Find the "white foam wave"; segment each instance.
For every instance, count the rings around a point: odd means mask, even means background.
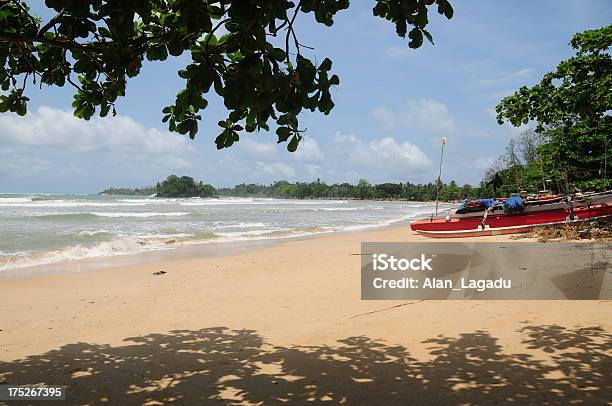
[[[201,244],[222,241],[273,240],[340,231],[353,231],[383,227],[433,212],[433,204],[416,203],[356,202],[343,200],[297,201],[293,200],[249,198],[193,199],[138,198],[95,202],[74,200],[30,201],[25,197],[0,198],[0,205],[4,199],[20,199],[7,204],[19,205],[28,204],[38,208],[58,204],[64,207],[84,206],[86,209],[24,209],[21,214],[24,218],[40,216],[75,216],[79,226],[61,219],[51,218],[34,226],[66,233],[78,234],[81,238],[69,240],[68,245],[87,240],[87,244],[70,246],[60,249],[43,252],[15,252],[24,248],[20,243],[3,246],[4,251],[14,251],[0,256],[0,270],[4,270],[93,257],[123,255],[161,249],[168,249],[185,245]],[[266,207],[229,207],[225,209],[190,208],[181,205],[224,204],[269,205]],[[141,206],[161,203],[166,206],[130,209],[126,208],[120,211],[122,206]],[[181,217],[171,229],[167,229],[166,217]],[[112,218],[153,218],[145,221],[120,221]],[[101,206],[117,206],[117,209],[95,209],[94,202]],[[12,210],[5,210],[13,217]],[[315,215],[309,210],[320,211]],[[94,221],[94,216],[101,217]]]
[[[151,198],[136,198],[132,199],[119,199],[115,200],[118,202],[125,203],[131,203],[150,204],[154,204],[163,202],[163,200],[158,200]]]
[[[126,238],[102,242],[90,247],[79,245],[67,247],[61,249],[55,250],[14,255],[0,259],[0,271],[4,271],[19,268],[50,264],[58,262],[96,257],[103,257],[130,254],[142,251],[142,245],[134,239]]]
[[[411,220],[430,212],[430,210],[424,210],[422,211],[418,211],[402,216],[383,220],[376,222],[362,224],[342,226],[333,229],[335,230],[340,231],[356,231],[375,228],[380,228],[390,226],[390,225],[404,221]]]
[[[90,214],[100,217],[108,217],[112,218],[127,217],[141,218],[158,217],[177,217],[186,216],[190,214],[189,212],[91,212]]]
[[[161,242],[168,243],[169,240],[176,239],[183,239],[190,238],[196,236],[192,233],[144,233],[136,235],[140,242],[154,243]]]
[[[241,229],[248,228],[263,228],[268,226],[264,223],[258,222],[240,222],[242,223],[216,225],[216,228],[221,229],[237,228]]]
[[[309,208],[306,210],[321,211],[351,211],[372,210],[380,210],[384,209],[384,207],[378,206],[361,206],[357,207],[335,207],[313,208]]]
[[[87,237],[91,237],[101,235],[109,235],[114,233],[110,230],[106,230],[102,229],[100,230],[82,230],[76,233],[76,235]]]
[[[200,199],[185,201],[179,201],[179,204],[185,206],[199,206],[222,205],[268,205],[272,204],[285,205],[305,205],[344,204],[349,203],[348,201],[338,200],[318,200],[300,201],[288,199],[260,198],[235,198],[213,199],[205,198],[207,199],[200,198]]]
[[[177,234],[145,234],[134,236],[117,238],[109,241],[103,241],[91,246],[86,246],[81,244],[54,250],[34,252],[17,252],[0,255],[0,272],[20,268],[51,264],[59,262],[78,260],[100,257],[107,257],[136,254],[148,251],[164,250],[181,245],[187,239],[196,235],[178,232]]]
[[[55,208],[87,207],[120,207],[143,206],[147,204],[146,202],[103,202],[81,201],[57,200],[50,200],[32,201],[31,199],[20,201],[5,202],[6,199],[0,199],[0,207],[48,208],[50,207]]]
[[[217,232],[216,234],[220,237],[228,239],[239,237],[247,237],[267,235],[275,233],[292,231],[290,228],[270,228],[272,229],[242,231],[230,232]]]
[[[32,198],[30,197],[21,197],[17,198],[13,197],[7,198],[2,197],[1,199],[0,197],[0,206],[13,205],[19,205],[19,204],[32,202]]]
[[[197,198],[195,199],[187,199],[179,202],[180,205],[187,206],[199,206],[222,205],[236,205],[241,204],[258,205],[267,204],[267,202],[262,199],[246,198],[226,198],[222,199],[206,198]]]
[[[294,200],[278,200],[278,202],[286,204],[299,205],[312,205],[335,204],[346,204],[350,202],[347,200],[298,200],[300,201]]]

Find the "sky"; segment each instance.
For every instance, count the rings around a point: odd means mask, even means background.
[[[308,129],[297,153],[287,153],[285,144],[276,144],[275,131],[241,135],[240,143],[218,152],[213,141],[219,131],[216,123],[227,115],[221,101],[212,97],[195,140],[168,131],[161,121],[163,107],[172,103],[177,92],[185,85],[176,72],[189,62],[189,56],[144,65],[140,76],[128,82],[127,95],[117,103],[117,117],[78,120],[71,114],[72,92],[70,88],[29,88],[29,114],[23,118],[8,112],[0,115],[0,193],[95,193],[107,187],[132,187],[152,185],[170,174],[186,175],[218,187],[231,186],[240,183],[270,183],[276,180],[342,182],[356,183],[361,177],[373,183],[392,182],[427,183],[437,178],[442,137],[447,137],[442,174],[442,181],[477,184],[487,169],[502,152],[509,139],[526,129],[497,124],[494,109],[497,103],[520,87],[536,84],[562,60],[574,54],[568,43],[574,33],[608,24],[612,16],[612,3],[608,0],[521,0],[506,2],[485,0],[451,1],[456,14],[450,21],[433,11],[428,30],[433,34],[435,45],[425,42],[418,51],[408,48],[408,40],[397,37],[393,24],[372,15],[373,1],[354,0],[348,10],[338,13],[332,28],[317,24],[311,14],[300,14],[295,27],[301,42],[315,49],[302,52],[320,62],[328,56],[342,83],[331,92],[336,106],[330,115],[306,112],[300,116],[300,126]],[[29,1],[36,12],[45,12],[37,2]]]

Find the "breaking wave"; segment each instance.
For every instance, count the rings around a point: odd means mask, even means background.
[[[26,195],[6,194],[0,196],[0,271],[88,258],[138,254],[146,251],[171,249],[183,246],[219,242],[285,239],[334,232],[355,231],[386,226],[431,213],[433,205],[429,203],[335,200],[289,200],[265,198],[170,198],[58,195],[30,194]]]

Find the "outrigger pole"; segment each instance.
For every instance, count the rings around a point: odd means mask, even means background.
[[[435,215],[437,216],[438,212],[439,190],[440,189],[441,177],[442,163],[443,157],[444,147],[447,141],[447,137],[443,137],[442,140],[441,154],[440,158],[439,171],[439,175],[437,179],[436,188],[436,196]]]

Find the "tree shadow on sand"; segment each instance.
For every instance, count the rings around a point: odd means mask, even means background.
[[[422,362],[411,357],[408,348],[393,346],[361,336],[339,340],[335,346],[274,347],[265,343],[255,331],[211,328],[194,331],[181,330],[126,339],[127,344],[115,347],[82,343],[68,344],[56,350],[7,363],[0,363],[0,382],[15,384],[38,383],[67,385],[67,404],[109,405],[164,404],[258,404],[273,405],[288,404],[405,405],[416,404],[439,405],[481,405],[485,404],[550,405],[555,404],[604,405],[612,398],[610,387],[612,336],[599,327],[571,329],[554,326],[528,326],[523,328],[525,349],[538,349],[550,354],[550,360],[543,362],[527,354],[505,354],[494,336],[484,331],[462,334],[457,337],[438,337],[427,340],[433,359]]]

